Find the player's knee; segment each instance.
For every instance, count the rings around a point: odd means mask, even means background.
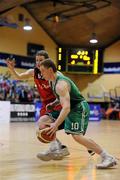
[[[45,128],[45,122],[43,118],[40,118],[38,121],[38,125],[39,129],[41,129]]]
[[[83,140],[83,135],[78,134],[80,135],[74,134],[72,134],[72,136],[76,142],[80,142],[80,144]]]
[[[78,141],[78,135],[72,134],[73,139],[76,141]]]
[[[46,124],[42,123],[39,123],[39,129],[43,129],[46,128]]]
[[[51,122],[51,121],[47,115],[45,115],[41,117],[40,118],[38,122],[39,129],[43,129],[47,127],[45,126],[49,126]]]

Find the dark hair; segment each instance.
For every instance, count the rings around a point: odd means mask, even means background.
[[[36,56],[44,56],[46,60],[48,58],[49,58],[48,52],[44,50],[39,50],[41,51],[37,51]]]
[[[41,62],[41,67],[43,64],[44,67],[48,69],[48,68],[52,68],[54,72],[57,72],[57,70],[56,66],[53,61],[49,58],[47,59],[45,59],[45,60]]]

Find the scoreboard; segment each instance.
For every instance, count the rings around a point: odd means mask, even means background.
[[[103,50],[101,49],[97,49],[79,48],[73,48],[59,47],[57,51],[57,69],[62,72],[78,73],[81,74],[98,74],[103,72]]]

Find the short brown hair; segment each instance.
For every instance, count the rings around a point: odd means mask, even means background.
[[[39,50],[41,51],[37,51],[36,56],[44,56],[45,59],[49,58],[48,52],[44,50]]]
[[[49,58],[47,59],[45,59],[45,60],[41,62],[41,67],[43,64],[44,67],[48,69],[48,68],[52,68],[54,72],[57,72],[57,69],[55,63]]]

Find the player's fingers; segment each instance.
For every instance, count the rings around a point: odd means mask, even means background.
[[[51,137],[52,137],[54,133],[53,131],[49,134],[47,134]]]
[[[54,133],[52,128],[49,128],[49,132],[48,130],[47,135],[52,136]]]
[[[51,134],[51,130],[50,128],[48,132],[47,130],[47,135],[50,135]]]
[[[9,58],[6,59],[6,64],[10,63],[9,62]]]

